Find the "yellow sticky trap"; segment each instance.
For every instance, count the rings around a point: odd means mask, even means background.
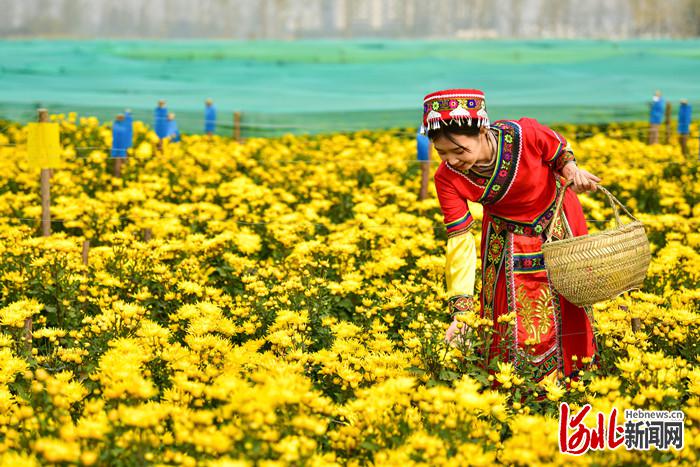
[[[27,125],[27,145],[28,161],[31,166],[38,168],[56,168],[60,166],[61,162],[61,149],[59,137],[59,127],[58,123],[33,122]]]

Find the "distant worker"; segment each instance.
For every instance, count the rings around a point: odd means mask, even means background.
[[[431,146],[430,139],[425,135],[418,133],[416,137],[417,147],[417,159],[421,165],[421,187],[419,195],[420,200],[426,199],[428,196],[428,190],[430,179],[430,158]]]
[[[652,100],[650,111],[650,123],[648,144],[658,144],[659,128],[664,120],[665,105],[665,101],[661,94],[661,91],[657,90]]]
[[[689,134],[689,128],[692,116],[692,108],[686,99],[681,99],[678,117],[678,130],[680,143],[683,155],[687,157],[689,154],[688,144]]]
[[[167,128],[167,133],[166,137],[172,142],[180,142],[180,134],[178,128],[177,122],[175,119],[175,113],[168,113],[167,120],[168,125]]]
[[[421,162],[425,162],[430,160],[430,142],[429,138],[425,135],[418,133],[416,139],[417,137],[417,160]]]
[[[133,119],[131,109],[125,109],[124,116],[124,126],[126,130],[126,148],[129,149],[133,147]]]
[[[127,153],[127,138],[128,134],[124,114],[118,114],[116,117],[112,127],[112,146],[111,155],[114,159],[114,177],[121,177],[121,169]]]
[[[159,139],[158,148],[159,150],[162,149],[162,143],[163,139],[167,137],[168,133],[168,112],[165,100],[159,100],[158,105],[154,110],[154,128],[155,132]]]
[[[205,102],[205,111],[204,115],[205,119],[205,123],[204,128],[205,134],[210,135],[214,134],[216,126],[216,109],[211,98],[207,98]]]

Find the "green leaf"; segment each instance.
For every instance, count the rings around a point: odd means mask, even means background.
[[[473,375],[473,378],[484,386],[488,386],[490,383],[487,376],[486,375],[482,373],[477,373],[479,374]]]
[[[414,374],[421,376],[427,373],[426,370],[425,370],[421,368],[412,366],[412,367],[405,368],[407,369],[405,370],[411,373]]]
[[[366,440],[359,444],[361,448],[372,451],[377,451],[380,447],[380,446],[370,441]]]
[[[439,372],[439,377],[441,380],[448,381],[452,381],[457,379],[461,376],[457,373],[447,370],[443,370]]]

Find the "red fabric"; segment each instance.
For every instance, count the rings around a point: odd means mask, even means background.
[[[443,184],[439,190],[437,190],[438,198],[443,215],[444,225],[450,226],[464,219],[470,221],[471,217],[466,199],[459,194],[453,185],[449,184]],[[459,225],[454,227],[447,227],[448,234],[455,230],[458,230]]]
[[[533,119],[524,118],[517,121],[523,132],[521,156],[515,179],[505,197],[498,203],[490,207],[490,212],[495,215],[509,218],[518,221],[530,221],[544,210],[554,198],[555,194],[552,165],[556,158],[550,159],[561,143],[563,149],[567,144],[562,136],[560,141],[553,132]],[[454,208],[461,202],[457,198],[464,200],[478,201],[484,190],[467,179],[451,170],[443,162],[436,171],[435,182],[442,208],[443,203],[448,206],[447,216],[452,220],[459,209]]]
[[[442,90],[427,94],[424,98],[424,102],[437,98],[458,96],[461,97],[465,97],[474,95],[484,99],[484,95],[483,91],[476,89],[466,89],[461,88],[457,89],[450,89]]]
[[[559,294],[559,300],[561,307],[561,347],[565,376],[570,376],[573,371],[584,368],[581,357],[593,357],[597,351],[593,337],[593,330],[592,325],[584,309],[572,304]],[[501,268],[497,277],[494,300],[494,327],[495,331],[489,352],[489,360],[497,357],[503,361],[508,361],[512,360],[511,343],[506,338],[507,325],[498,322],[499,317],[508,313],[505,273],[505,268]],[[586,235],[588,232],[580,203],[576,195],[571,189],[567,189],[564,202],[564,210],[571,227],[574,236]],[[485,249],[487,244],[486,233],[490,217],[486,213],[482,226],[481,259],[486,255]],[[576,355],[576,362],[571,358]],[[484,316],[482,307],[482,317]]]

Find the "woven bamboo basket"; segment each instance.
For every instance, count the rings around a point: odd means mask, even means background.
[[[584,306],[611,299],[629,290],[640,288],[646,276],[651,257],[649,245],[642,222],[635,218],[606,188],[597,186],[608,197],[614,212],[617,228],[593,234],[559,240],[552,240],[552,226],[555,222],[550,222],[547,237],[542,246],[545,265],[549,278],[554,288],[573,304]],[[557,219],[562,207],[565,188],[558,199],[553,219]],[[618,210],[618,205],[633,221],[627,224],[622,224]]]

